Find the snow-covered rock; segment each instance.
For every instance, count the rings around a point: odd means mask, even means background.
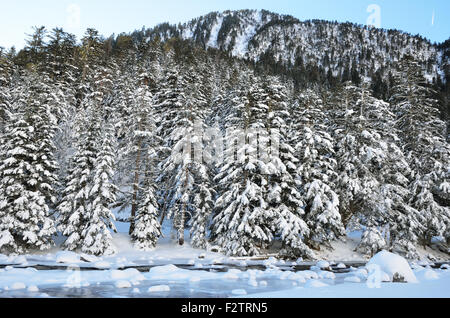
[[[322,260],[322,261],[317,262],[316,266],[321,269],[329,269],[330,267],[330,263],[326,261]]]
[[[405,282],[412,283],[418,282],[417,279],[407,261],[402,257],[398,255],[391,253],[387,251],[381,251],[372,258],[368,263],[367,268],[370,268],[370,265],[378,265],[380,270],[389,275],[390,281],[393,281],[395,274],[399,275],[404,278]]]

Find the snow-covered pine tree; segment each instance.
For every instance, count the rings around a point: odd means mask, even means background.
[[[86,253],[97,255],[112,254],[114,250],[109,229],[114,227],[113,222],[113,216],[110,209],[111,205],[115,200],[116,187],[112,184],[114,160],[112,145],[113,134],[108,125],[108,121],[111,112],[110,105],[111,76],[107,68],[100,66],[85,75],[91,80],[87,85],[92,92],[84,99],[85,111],[81,111],[75,138],[77,145],[77,150],[72,160],[66,187],[63,193],[62,202],[59,206],[60,216],[60,228],[63,235],[67,237],[63,245],[68,250],[81,250]],[[106,131],[102,135],[102,127],[105,123]]]
[[[375,253],[387,244],[379,229],[388,223],[388,217],[383,198],[380,191],[383,184],[382,173],[383,168],[386,164],[388,148],[381,131],[377,127],[377,121],[370,119],[379,118],[386,114],[387,104],[372,97],[366,86],[358,87],[346,83],[342,89],[340,97],[345,103],[345,110],[337,110],[337,128],[335,132],[338,141],[337,148],[337,157],[339,173],[338,180],[339,193],[341,204],[340,209],[342,214],[348,215],[352,226],[364,227],[366,231],[357,249],[369,255]]]
[[[29,90],[31,94],[30,99],[37,103],[32,109],[33,126],[35,127],[34,136],[36,143],[37,150],[35,154],[36,162],[36,169],[39,173],[38,184],[39,190],[45,197],[47,205],[53,210],[57,202],[57,195],[56,191],[59,186],[59,175],[58,177],[59,166],[55,158],[55,154],[57,149],[55,145],[55,137],[58,130],[58,121],[55,115],[57,112],[57,105],[60,101],[57,87],[47,80],[49,79],[44,74],[43,78],[39,77],[30,76]]]
[[[193,198],[192,201],[193,213],[189,222],[191,238],[191,245],[196,248],[204,249],[208,248],[209,242],[208,228],[214,205],[216,193],[212,185],[212,175],[214,168],[215,161],[212,153],[204,151],[209,143],[214,142],[213,137],[207,133],[207,123],[211,117],[211,90],[213,85],[210,79],[206,77],[208,73],[206,70],[199,70],[204,73],[201,77],[194,68],[192,68],[188,82],[187,101],[193,106],[191,115],[194,120],[194,127],[188,130],[191,140],[191,145],[194,149],[194,158],[192,168],[194,176]]]
[[[199,118],[195,104],[195,100],[187,98],[188,85],[186,81],[186,77],[177,70],[169,70],[165,76],[165,81],[157,97],[159,104],[156,106],[162,116],[161,124],[159,128],[160,135],[164,141],[164,147],[166,150],[167,156],[160,166],[162,172],[158,180],[164,184],[163,201],[163,212],[168,218],[173,220],[173,226],[177,233],[179,245],[184,245],[185,241],[185,226],[188,219],[188,215],[193,215],[194,209],[192,204],[194,195],[195,175],[192,154],[192,139],[194,135],[194,128],[195,123]]]
[[[109,229],[116,230],[114,225],[115,217],[111,210],[111,206],[115,203],[117,188],[113,183],[115,160],[115,153],[113,141],[114,136],[112,127],[107,123],[105,123],[101,137],[102,143],[101,147],[96,159],[93,172],[92,187],[89,193],[89,208],[85,216],[88,221],[88,225],[82,232],[83,241],[81,250],[85,253],[93,255],[110,255],[115,254],[116,249],[112,242],[112,237]]]
[[[130,234],[134,232],[135,220],[139,205],[138,198],[140,195],[141,185],[144,180],[145,172],[148,162],[150,153],[158,153],[160,141],[156,133],[157,117],[154,108],[153,96],[150,90],[151,75],[146,72],[140,72],[137,80],[135,90],[126,88],[125,94],[131,94],[126,97],[125,103],[129,105],[126,113],[124,122],[121,152],[121,164],[128,172],[130,166],[134,167],[125,177],[125,184],[131,188],[130,192],[126,195],[125,202],[122,203],[122,207],[131,206],[131,216]],[[155,165],[158,161],[153,161]]]
[[[54,124],[45,99],[38,91],[31,89],[27,95],[18,100],[17,112],[12,115],[6,128],[6,132],[2,137],[0,174],[1,178],[0,189],[0,251],[8,253],[21,253],[35,249],[45,250],[53,245],[52,237],[55,233],[54,223],[51,217],[48,204],[53,200],[52,190],[55,185],[56,179],[53,173],[54,163],[52,159],[52,138],[54,131]]]
[[[386,138],[388,150],[388,155],[386,163],[381,172],[383,180],[383,184],[381,188],[381,195],[385,198],[384,202],[389,220],[389,244],[390,250],[400,255],[404,255],[409,259],[418,259],[419,256],[417,252],[416,245],[418,242],[418,233],[420,233],[423,227],[419,212],[409,205],[409,178],[411,170],[401,148],[397,145],[398,141]],[[396,131],[392,124],[388,131],[386,126],[387,136],[396,135]],[[386,119],[390,119],[385,112],[382,119],[380,115],[379,121],[382,122]]]
[[[297,170],[298,160],[295,156],[295,150],[288,142],[291,131],[286,122],[290,115],[287,109],[287,98],[285,90],[279,79],[275,77],[268,77],[263,87],[260,105],[266,109],[266,116],[265,127],[267,135],[259,135],[259,145],[267,145],[267,149],[260,155],[266,155],[265,162],[265,171],[267,182],[265,199],[268,203],[268,209],[272,219],[274,235],[280,235],[283,247],[279,253],[285,257],[298,259],[299,257],[306,258],[314,258],[314,254],[305,243],[305,239],[309,236],[310,230],[303,218],[305,213],[304,208],[305,204],[298,189],[298,179]]]
[[[446,140],[446,124],[440,119],[436,101],[433,97],[433,92],[426,82],[420,65],[410,56],[406,56],[399,63],[391,98],[391,102],[398,119],[398,126],[403,147],[409,164],[413,172],[410,187],[410,205],[419,211],[424,227],[418,234],[420,242],[425,246],[430,244],[433,236],[442,236],[448,233],[449,215],[448,199],[450,187],[446,186],[448,182],[450,161],[450,147]]]
[[[156,191],[153,178],[154,178],[151,163],[148,166],[143,184],[143,188],[139,197],[139,206],[136,214],[135,227],[131,236],[136,247],[141,250],[147,251],[153,249],[156,245],[158,240],[161,235],[161,226],[158,220],[159,210],[159,205],[156,196]]]
[[[195,165],[195,175],[196,173],[193,204],[195,208],[195,212],[190,221],[191,245],[195,248],[206,249],[209,243],[208,230],[211,215],[214,208],[215,196],[216,194],[211,184],[211,177],[210,173],[205,165]]]
[[[134,164],[136,170],[134,173],[133,202],[136,206],[135,215],[132,215],[134,225],[132,230],[131,235],[136,247],[142,250],[149,250],[155,247],[158,240],[161,234],[161,226],[158,220],[160,206],[157,200],[157,191],[155,181],[156,170],[160,141],[156,134],[156,125],[157,121],[154,107],[153,97],[150,91],[149,84],[151,79],[149,73],[141,73],[139,77],[140,82],[135,94],[137,98],[134,105],[133,116],[129,119],[134,120],[131,127],[135,129],[129,143],[131,146],[129,154],[134,154],[135,161]]]
[[[273,238],[272,229],[270,223],[271,218],[265,198],[265,188],[267,181],[263,174],[264,164],[257,156],[258,146],[257,129],[265,127],[261,120],[261,115],[267,114],[267,110],[254,99],[260,90],[255,83],[252,83],[248,91],[236,91],[232,99],[233,108],[228,115],[226,140],[225,159],[215,180],[219,185],[220,190],[219,197],[216,202],[216,215],[213,221],[213,228],[216,244],[221,247],[223,252],[228,255],[241,256],[247,256],[258,255],[261,251]],[[245,73],[242,77],[246,83],[251,83],[248,79],[253,75]]]
[[[67,249],[73,251],[82,248],[84,239],[83,234],[89,225],[89,221],[87,215],[91,207],[90,194],[92,187],[93,172],[97,158],[100,125],[96,121],[95,113],[90,106],[87,110],[79,111],[78,116],[74,139],[76,142],[76,151],[71,160],[70,164],[65,188],[62,195],[62,201],[59,205],[58,210],[59,214],[59,229],[66,239],[62,246]]]
[[[12,92],[11,84],[12,78],[11,78],[13,66],[10,60],[6,57],[0,48],[0,134],[4,132],[5,125],[8,120],[11,113]]]
[[[321,99],[313,90],[307,90],[301,95],[298,103],[293,112],[294,118],[291,130],[295,133],[292,137],[300,163],[298,169],[303,197],[306,204],[306,221],[311,233],[308,237],[308,244],[318,250],[321,244],[330,247],[330,242],[345,234],[345,229],[339,211],[339,198],[337,194],[335,185],[337,165],[334,148],[336,140],[327,132],[330,119]]]

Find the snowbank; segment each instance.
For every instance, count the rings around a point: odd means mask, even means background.
[[[389,275],[390,281],[393,281],[394,275],[398,274],[404,278],[405,282],[412,283],[417,283],[418,281],[416,277],[408,263],[404,258],[400,256],[386,251],[382,251],[375,255],[368,263],[367,268],[371,268],[371,265],[378,265],[381,270],[388,275]]]

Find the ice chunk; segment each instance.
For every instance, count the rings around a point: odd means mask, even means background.
[[[170,287],[166,285],[159,285],[157,286],[153,286],[149,288],[148,292],[152,293],[161,292],[168,292],[170,291]]]
[[[29,291],[27,292],[37,292],[39,291],[38,287],[33,285],[34,286],[29,286],[27,290]]]

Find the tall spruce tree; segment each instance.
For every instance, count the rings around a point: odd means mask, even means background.
[[[397,116],[398,127],[403,147],[409,164],[412,170],[409,202],[412,207],[419,211],[424,227],[417,233],[420,241],[424,246],[431,244],[431,237],[448,235],[449,213],[448,201],[449,191],[448,183],[450,160],[450,147],[446,140],[446,124],[439,117],[438,102],[433,97],[433,91],[426,82],[420,65],[411,56],[407,56],[397,64],[398,70],[392,91],[391,103]]]
[[[0,230],[0,250],[9,253],[21,253],[35,249],[45,250],[53,245],[52,237],[55,233],[54,223],[50,215],[50,205],[54,200],[53,191],[57,181],[54,171],[57,167],[53,159],[53,147],[52,140],[55,129],[54,118],[50,112],[47,96],[35,86],[28,86],[28,95],[18,100],[17,112],[12,115],[6,127],[6,131],[2,137],[0,173],[1,177],[0,190],[0,217],[1,221]]]
[[[296,152],[300,161],[298,172],[300,179],[302,194],[306,204],[306,222],[311,230],[307,242],[313,247],[317,248],[321,245],[326,245],[345,234],[345,229],[339,211],[340,203],[335,184],[337,165],[334,148],[336,140],[327,132],[330,120],[321,99],[314,91],[308,90],[300,96],[300,100],[294,112],[293,136]]]

